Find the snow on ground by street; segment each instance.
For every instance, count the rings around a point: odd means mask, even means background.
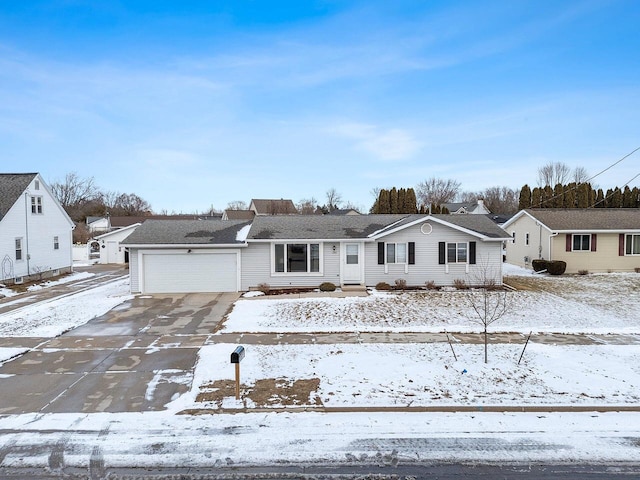
[[[489,345],[489,364],[483,364],[484,345],[455,344],[456,362],[448,344],[365,344],[245,346],[246,354],[241,366],[242,385],[253,386],[257,380],[276,378],[288,380],[319,379],[319,389],[304,405],[315,406],[317,397],[325,407],[505,405],[611,405],[637,404],[640,400],[640,345],[610,346],[552,346],[529,343],[521,363],[517,364],[524,345]],[[219,405],[194,402],[200,387],[217,380],[234,380],[234,366],[229,363],[229,357],[236,345],[217,344],[201,348],[192,391],[170,405],[170,409],[205,408],[218,408]],[[267,404],[257,406],[282,407],[278,400],[278,392]]]
[[[238,300],[221,333],[238,332],[426,332],[479,332],[481,327],[471,304],[472,297],[480,294],[476,291],[439,291],[375,292],[369,297],[289,299],[258,298]],[[580,276],[533,276],[528,270],[520,269],[524,277],[533,278],[541,290],[507,292],[509,307],[506,315],[489,327],[492,332],[507,332],[592,333],[596,334],[617,333],[640,334],[640,274],[599,274]],[[508,271],[517,272],[517,267],[510,266]]]
[[[29,292],[36,291],[71,282],[73,282],[88,278],[94,277],[96,273],[86,272],[74,272],[70,274],[56,280],[52,281],[46,281],[40,284],[33,285],[28,287],[27,289]]]
[[[105,313],[126,300],[134,297],[129,292],[129,282],[127,278],[73,295],[10,312],[0,315],[0,336],[9,337],[55,337],[68,330],[83,324],[96,317]]]

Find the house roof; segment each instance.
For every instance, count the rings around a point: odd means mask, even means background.
[[[136,223],[125,227],[93,237],[97,240],[109,237],[115,235],[120,235],[125,231],[129,230],[134,229],[141,225],[140,223]]]
[[[221,220],[158,220],[150,219],[141,224],[122,244],[127,245],[217,245],[244,244],[244,240],[238,237],[238,232],[244,227],[251,223],[247,221]]]
[[[528,209],[522,211],[511,219],[505,226],[509,225],[523,214],[527,214],[539,221],[551,231],[584,231],[607,230],[617,231],[626,230],[640,230],[640,209],[624,208],[613,209],[609,208],[590,208],[588,209]]]
[[[7,213],[25,191],[31,182],[38,174],[36,173],[25,173],[23,174],[0,174],[0,220],[2,220]]]
[[[248,240],[292,239],[360,239],[375,236],[380,237],[411,225],[428,219],[457,228],[474,232],[479,236],[494,239],[503,239],[510,238],[508,234],[487,217],[483,215],[455,215],[445,214],[428,216],[417,214],[412,215],[400,214],[379,214],[377,215],[352,215],[320,216],[298,215],[282,217],[272,216],[260,216],[255,218],[248,236]]]
[[[254,210],[237,210],[227,209],[224,214],[227,220],[250,220],[254,218],[255,214]]]
[[[330,215],[362,215],[356,209],[352,208],[347,208],[343,209],[337,209],[333,210],[328,213]]]
[[[275,215],[273,214],[282,215],[297,214],[298,212],[292,200],[288,199],[251,199],[251,205],[255,208],[256,214],[261,215]]]
[[[136,216],[113,216],[109,217],[112,228],[120,228],[132,225],[138,223],[142,223],[148,220],[154,219],[155,220],[219,220],[222,215],[200,215],[192,214],[186,215],[158,215]]]
[[[293,215],[289,216],[256,216],[254,220],[247,239],[252,240],[287,239],[362,239],[406,217],[406,215],[337,215],[333,216],[325,215]]]
[[[486,215],[468,215],[446,214],[434,214],[430,215],[416,214],[406,216],[395,224],[387,227],[378,232],[378,236],[381,236],[413,224],[431,219],[436,222],[472,232],[479,236],[491,239],[505,239],[510,237],[506,232]]]

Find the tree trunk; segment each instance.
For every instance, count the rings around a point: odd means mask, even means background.
[[[486,325],[485,323],[484,332],[484,363],[487,364],[488,362],[488,335]]]

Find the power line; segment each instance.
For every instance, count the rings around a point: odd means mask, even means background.
[[[605,201],[609,198],[612,197],[615,192],[614,190],[610,195],[606,196],[601,200],[593,204],[590,208],[593,208],[599,204]],[[622,188],[626,187],[634,180],[639,177],[640,177],[640,173],[636,175],[627,182],[624,184]]]
[[[562,197],[567,193],[578,189],[581,185],[589,183],[595,178],[609,170],[629,157],[635,153],[640,150],[640,146],[639,146],[621,158],[598,173],[589,178],[584,182],[579,182],[573,187],[562,191],[562,193],[553,196],[547,199],[540,200],[539,207],[542,207],[543,203],[546,203],[560,197]],[[639,173],[623,186],[625,186],[639,176]]]

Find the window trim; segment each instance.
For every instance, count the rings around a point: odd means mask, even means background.
[[[525,234],[525,246],[529,246],[530,244],[530,234],[531,233],[527,232]]]
[[[445,247],[446,248],[445,253],[446,264],[469,264],[470,257],[469,252],[469,242],[446,242]],[[450,257],[449,252],[450,245],[455,245],[456,251],[456,257],[455,261],[450,261]],[[465,252],[465,261],[459,261],[460,255],[460,246],[464,244]]]
[[[624,255],[627,256],[640,256],[640,251],[637,252],[639,253],[633,253],[633,242],[634,242],[633,238],[636,237],[640,237],[640,234],[625,234],[624,237]],[[629,253],[626,252],[629,250]]]
[[[54,250],[59,250],[59,236],[54,236],[53,239],[53,246]]]
[[[403,265],[408,264],[408,242],[389,242],[385,244],[385,264],[396,264]],[[404,245],[404,261],[398,261],[398,245]],[[390,261],[389,252],[389,247],[393,245],[393,257]]]
[[[23,238],[21,237],[16,237],[14,246],[16,262],[20,262],[24,261],[24,257],[23,252],[24,254]]]
[[[31,198],[31,213],[39,215],[43,214],[43,198],[42,196],[32,195]]]
[[[592,243],[592,234],[572,234],[571,241],[571,252],[590,252]],[[582,247],[583,245],[584,237],[587,237],[588,241],[587,244],[587,248],[581,248],[576,249],[576,237],[581,237],[579,244]]]
[[[291,241],[286,241],[284,242],[277,242],[271,243],[271,276],[323,276],[323,243],[319,242]],[[306,251],[306,271],[287,271],[288,262],[287,258],[290,245],[305,245]],[[276,271],[276,245],[283,245],[283,253],[284,271]],[[311,257],[312,245],[317,245],[318,255],[318,271],[312,271],[312,259]]]

